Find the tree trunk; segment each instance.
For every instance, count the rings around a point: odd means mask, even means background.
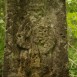
[[[5,51],[4,58],[4,62],[3,77],[69,77],[68,72],[68,63],[67,46],[67,28],[66,23],[65,0],[6,0],[6,37]]]

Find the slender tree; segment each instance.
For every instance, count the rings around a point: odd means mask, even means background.
[[[3,77],[69,77],[68,70],[68,63],[67,46],[67,34],[66,17],[65,0],[5,0],[7,1],[6,4],[6,40],[5,47],[4,60]]]

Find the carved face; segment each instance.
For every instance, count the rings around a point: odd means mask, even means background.
[[[54,44],[55,38],[54,40],[54,35],[53,31],[51,27],[46,27],[40,26],[36,28],[33,32],[34,36],[33,34],[33,44],[34,42],[36,46],[37,45],[39,49],[40,53],[46,53],[51,49],[52,49],[55,43]]]
[[[43,2],[40,3],[42,4],[38,3],[34,4],[30,3],[29,6],[30,7],[27,12],[29,15],[28,17],[29,21],[27,22],[26,21],[28,20],[25,21],[26,23],[26,24],[21,26],[20,28],[24,27],[23,28],[23,29],[18,31],[17,36],[17,43],[20,47],[24,48],[28,48],[28,50],[31,46],[32,45],[36,44],[35,45],[35,46],[33,47],[38,46],[40,52],[43,53],[41,52],[46,52],[50,50],[52,47],[53,49],[54,41],[55,40],[54,37],[53,27],[52,29],[53,25],[50,25],[55,23],[53,22],[57,19],[55,19],[55,14],[53,13],[53,16],[51,13],[53,12],[50,13],[47,12],[45,7],[45,3]],[[36,51],[35,47],[34,50],[35,51]],[[30,22],[31,24],[28,23]],[[29,28],[30,27],[32,28]]]

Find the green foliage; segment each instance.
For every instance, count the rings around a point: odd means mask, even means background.
[[[0,0],[0,77],[1,77],[2,71],[3,60],[3,56],[4,52],[3,53],[4,49],[4,33],[5,29],[4,24],[4,1],[2,0]]]
[[[77,43],[75,44],[73,45],[75,46],[69,45],[68,52],[69,50],[69,56],[68,54],[69,58],[69,68],[70,76],[73,77],[77,77],[77,50],[76,52],[77,47]]]
[[[77,0],[68,0],[66,1],[67,9],[67,17],[68,31],[68,41],[69,45],[68,49],[69,63],[69,67],[70,77],[77,77]]]
[[[73,12],[77,12],[77,0],[66,0],[67,4],[67,11],[72,13]]]
[[[77,12],[73,12],[73,13],[68,12],[67,15],[67,19],[68,27],[68,31],[70,38],[72,35],[73,38],[77,38]]]

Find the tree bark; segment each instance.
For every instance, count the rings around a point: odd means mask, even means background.
[[[6,40],[5,47],[4,60],[3,77],[69,77],[68,70],[68,63],[67,46],[67,34],[66,17],[65,0],[5,0],[7,1],[6,4]]]

